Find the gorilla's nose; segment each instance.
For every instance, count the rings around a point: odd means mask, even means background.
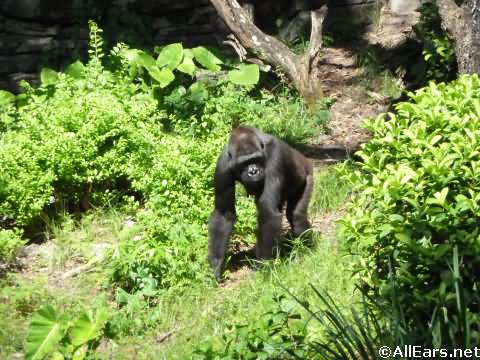
[[[254,176],[258,174],[259,173],[259,169],[254,165],[250,165],[248,169],[248,175],[250,176]]]

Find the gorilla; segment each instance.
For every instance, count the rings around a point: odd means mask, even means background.
[[[276,256],[279,250],[282,224],[282,209],[287,202],[286,214],[294,236],[298,236],[311,227],[307,217],[308,205],[312,194],[313,182],[312,163],[300,153],[281,140],[252,127],[240,126],[232,131],[228,144],[224,148],[219,157],[216,167],[214,178],[215,206],[209,220],[209,263],[213,270],[218,283],[221,279],[228,243],[236,219],[235,200],[235,182],[239,181],[245,188],[248,194],[254,196],[258,216],[256,254],[257,259],[267,259]]]

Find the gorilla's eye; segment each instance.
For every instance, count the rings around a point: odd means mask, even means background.
[[[261,141],[260,143],[261,149],[264,149],[265,146],[263,142]]]
[[[232,159],[232,155],[229,151],[228,153],[228,157],[230,161]]]

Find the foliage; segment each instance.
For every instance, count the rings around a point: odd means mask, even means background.
[[[158,121],[162,113],[157,110],[155,98],[138,91],[138,86],[124,82],[102,67],[100,60],[103,55],[100,51],[101,41],[96,37],[92,37],[92,48],[89,52],[95,56],[86,67],[77,62],[68,69],[70,74],[43,70],[42,75],[45,84],[35,90],[27,87],[25,105],[17,108],[15,129],[4,133],[1,138],[0,157],[0,213],[19,227],[31,225],[38,217],[64,209],[89,208],[97,193],[124,188],[129,164],[129,155],[138,148],[147,148],[153,135],[161,136]]]
[[[191,76],[195,75],[205,69],[212,72],[219,72],[222,68],[223,62],[210,51],[206,48],[201,46],[191,49],[184,49],[182,43],[174,43],[155,50],[159,53],[157,60],[142,50],[130,49],[122,45],[115,46],[112,51],[117,56],[124,67],[124,71],[128,72],[129,75],[135,77],[144,70],[146,71],[152,80],[152,88],[154,89],[158,87],[162,89],[172,84],[175,80],[182,79],[181,73]],[[234,84],[247,86],[257,84],[259,80],[259,69],[257,64],[239,64],[238,67],[229,70],[225,78]]]
[[[438,6],[433,2],[424,2],[420,8],[421,18],[419,23],[413,28],[417,37],[420,41],[423,47],[422,53],[424,61],[415,65],[416,76],[422,80],[426,80],[443,81],[452,79],[455,75],[456,71],[456,59],[454,47],[452,42],[444,31],[441,26],[441,19],[438,10]]]
[[[322,330],[322,336],[301,344],[315,354],[312,358],[347,360],[354,359],[362,359],[367,360],[376,359],[380,360],[392,356],[408,356],[408,348],[414,344],[418,343],[418,335],[415,328],[408,327],[408,322],[404,315],[404,304],[399,303],[395,294],[389,299],[371,297],[362,287],[358,288],[363,294],[362,300],[348,309],[339,306],[340,302],[334,299],[330,295],[322,293],[312,286],[316,296],[320,301],[320,305],[315,308],[305,301],[300,299],[289,291],[289,293],[307,312],[311,317],[310,322],[316,322]],[[462,281],[459,269],[458,250],[455,246],[451,275],[458,280],[455,296],[457,306],[455,315],[465,318],[468,310],[463,299],[463,293],[460,286]],[[435,357],[435,352],[442,348],[442,358],[451,348],[443,347],[444,343],[434,342],[423,342],[422,356],[427,357]],[[461,344],[469,344],[469,333],[464,333]],[[435,339],[437,329],[429,328],[431,339]],[[394,276],[389,280],[394,288],[397,280]],[[468,345],[462,345],[465,350]]]
[[[347,171],[348,163],[343,163],[343,164],[321,169],[315,178],[315,184],[310,207],[314,213],[319,213],[337,208],[339,206],[344,203],[351,189],[351,184],[347,178],[342,175],[343,173]]]
[[[25,345],[26,359],[36,360],[44,359],[48,354],[54,359],[84,359],[98,344],[98,340],[103,336],[103,332],[107,321],[108,315],[106,309],[98,309],[94,315],[91,311],[86,311],[81,314],[78,319],[73,321],[65,314],[61,315],[50,305],[45,305],[34,314],[27,336]]]
[[[149,329],[154,330],[165,316],[162,308],[153,304],[150,299],[145,296],[146,292],[139,291],[133,294],[130,294],[119,288],[116,293],[115,300],[118,305],[118,309],[111,314],[108,324],[108,334],[116,338],[123,338],[127,336],[133,336],[146,333]]]
[[[275,295],[273,299],[275,304],[272,310],[267,312],[257,321],[253,323],[249,322],[241,324],[234,324],[228,327],[223,337],[225,344],[224,348],[220,350],[216,350],[210,343],[205,346],[199,345],[199,348],[191,358],[196,359],[288,359],[309,358],[307,351],[304,344],[306,334],[306,328],[301,316],[295,309],[297,303],[291,299],[286,298],[284,295]]]
[[[316,339],[312,339],[307,344],[312,354],[311,358],[345,360],[356,359],[369,360],[386,358],[379,355],[379,349],[386,346],[392,350],[397,346],[404,346],[400,325],[392,315],[390,307],[383,307],[371,299],[363,298],[361,302],[346,309],[340,307],[328,293],[322,294],[316,287],[312,287],[320,303],[315,307],[291,293],[289,293],[307,312],[312,317],[310,321],[318,324],[322,330],[322,336]]]
[[[14,106],[15,100],[15,96],[8,91],[4,90],[0,90],[0,134],[5,131],[9,129],[12,124],[14,120],[14,116],[15,110]]]
[[[389,114],[389,121],[382,116],[366,121],[366,127],[374,133],[373,140],[363,146],[359,154],[363,161],[352,179],[357,193],[344,220],[342,234],[348,247],[363,260],[357,263],[358,277],[365,282],[365,289],[379,302],[394,300],[402,306],[406,330],[411,336],[413,344],[428,345],[432,348],[467,347],[479,341],[478,285],[480,281],[477,269],[480,265],[478,238],[480,230],[479,223],[480,184],[478,146],[480,139],[480,80],[478,75],[463,76],[451,84],[433,84],[411,95],[411,102],[400,103],[396,106],[397,114]]]
[[[314,233],[314,246],[299,252],[294,249],[287,261],[273,261],[243,280],[239,286],[229,286],[213,290],[207,301],[194,306],[184,320],[187,324],[191,324],[190,317],[195,316],[197,320],[195,325],[187,325],[187,333],[177,334],[175,343],[170,344],[171,350],[166,353],[164,357],[175,359],[191,358],[192,351],[186,351],[182,348],[192,349],[199,359],[241,359],[245,358],[276,359],[317,359],[312,343],[326,338],[320,323],[314,320],[309,312],[302,308],[305,303],[310,303],[309,308],[318,313],[324,308],[309,283],[322,290],[331,294],[339,304],[352,304],[358,296],[353,291],[353,285],[348,265],[351,259],[340,252],[337,246],[331,244],[328,238],[320,237],[318,233]],[[292,298],[292,294],[304,300],[300,304]],[[198,294],[194,299],[203,296]],[[176,317],[175,324],[179,323]]]
[[[22,234],[20,230],[16,229],[14,230],[0,229],[0,263],[3,262],[7,263],[12,261],[16,256],[18,252],[26,242],[21,238]]]
[[[0,328],[0,357],[4,358],[8,358],[7,354],[20,351],[23,347],[23,343],[26,331],[24,330],[28,325],[28,319],[31,315],[41,304],[52,300],[46,288],[45,282],[28,280],[24,281],[16,280],[13,275],[8,275],[0,280],[0,318],[2,325]]]

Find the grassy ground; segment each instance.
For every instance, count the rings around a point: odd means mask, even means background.
[[[250,273],[242,280],[229,287],[219,288],[192,288],[185,292],[181,298],[170,299],[166,298],[161,300],[158,306],[162,315],[158,325],[153,332],[142,338],[128,337],[114,353],[114,358],[144,358],[187,359],[199,344],[210,342],[221,344],[222,335],[227,332],[235,325],[245,325],[257,321],[264,314],[272,310],[274,303],[273,296],[287,293],[283,288],[287,288],[299,297],[315,303],[310,284],[321,290],[326,291],[340,303],[351,305],[353,290],[349,280],[350,276],[347,270],[347,262],[333,245],[321,238],[315,249],[308,251],[300,256],[273,264],[264,270]]]
[[[315,299],[310,284],[323,291],[327,291],[340,304],[350,305],[354,296],[347,260],[338,249],[331,230],[327,236],[316,235],[315,246],[308,248],[297,248],[286,258],[270,262],[257,272],[246,266],[231,274],[232,280],[222,287],[217,287],[212,284],[193,284],[188,288],[163,292],[159,297],[149,301],[140,296],[131,295],[119,306],[119,295],[107,287],[107,264],[98,260],[111,245],[121,240],[122,232],[129,222],[128,213],[111,210],[107,211],[99,210],[76,221],[66,217],[63,222],[49,224],[46,243],[28,246],[27,257],[22,260],[25,267],[21,272],[11,275],[3,281],[0,292],[0,321],[3,325],[0,330],[0,358],[14,358],[20,355],[30,317],[42,304],[51,303],[61,312],[70,314],[74,317],[81,309],[101,304],[110,308],[111,330],[117,334],[115,341],[105,340],[100,346],[98,354],[99,358],[132,359],[187,359],[199,344],[210,343],[221,345],[222,335],[236,325],[247,325],[255,322],[275,306],[274,296],[286,294],[285,288],[300,298],[315,303]],[[329,218],[330,210],[338,208],[343,202],[349,189],[348,184],[341,181],[336,169],[326,168],[317,173],[316,188],[312,202],[312,211],[314,219]],[[76,275],[75,270],[86,264],[92,264]],[[335,222],[329,221],[326,226],[333,227]]]

